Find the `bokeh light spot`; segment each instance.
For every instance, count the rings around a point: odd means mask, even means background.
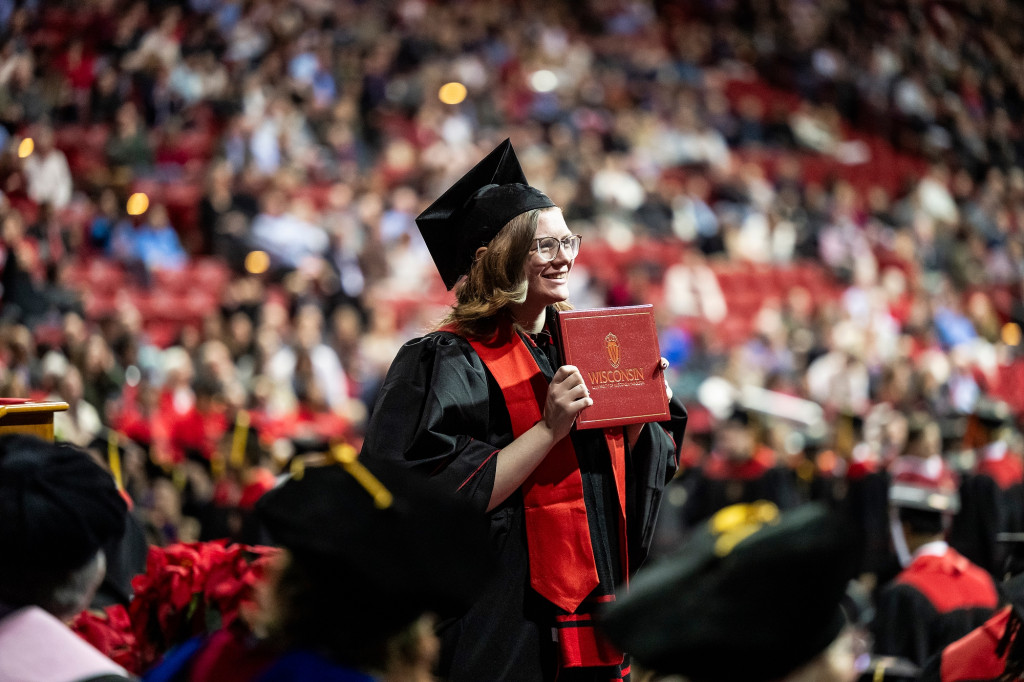
[[[1017,346],[1021,343],[1022,333],[1021,327],[1016,322],[1011,322],[1004,325],[1002,329],[1001,336],[1004,343],[1010,346]]]
[[[22,140],[18,147],[18,156],[23,159],[26,158],[32,154],[34,150],[34,140],[30,137]]]
[[[450,82],[443,85],[439,90],[438,97],[442,103],[452,105],[458,104],[465,100],[467,93],[467,89],[462,83],[456,82]]]
[[[144,193],[138,192],[133,194],[128,198],[126,210],[128,214],[134,216],[142,215],[149,208],[149,201],[148,196]]]
[[[555,73],[544,68],[533,73],[530,78],[530,85],[533,90],[540,93],[545,93],[554,91],[558,86],[558,78]]]
[[[244,264],[247,272],[256,275],[264,273],[268,270],[270,263],[270,259],[268,255],[265,251],[257,250],[251,252],[246,256]]]

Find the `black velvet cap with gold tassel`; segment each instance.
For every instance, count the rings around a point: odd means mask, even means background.
[[[612,642],[635,657],[644,667],[663,674],[678,674],[706,682],[762,682],[779,679],[811,661],[831,644],[847,622],[840,605],[858,562],[861,543],[846,520],[819,504],[810,504],[782,513],[772,503],[763,501],[747,505],[735,505],[719,511],[674,554],[642,570],[631,583],[627,596],[609,606],[601,618],[602,628]]]
[[[491,564],[486,518],[436,490],[428,479],[377,461],[360,462],[350,445],[336,444],[316,455],[310,451],[292,465],[290,478],[266,494],[256,504],[256,514],[273,541],[288,550],[305,564],[328,570],[338,580],[351,582],[353,601],[372,605],[380,613],[402,620],[427,611],[451,616],[470,606],[490,574]]]
[[[529,186],[509,139],[506,139],[445,192],[416,218],[417,225],[447,289],[451,290],[462,275],[468,272],[478,248],[487,245],[510,220],[530,210],[554,207],[554,203],[542,191]]]

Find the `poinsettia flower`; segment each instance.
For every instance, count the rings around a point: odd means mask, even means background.
[[[72,622],[70,626],[73,631],[109,658],[133,674],[141,673],[141,661],[128,612],[123,605],[115,604],[102,611],[87,610],[80,613]]]
[[[162,548],[151,546],[147,561],[147,572],[133,580],[135,595],[128,612],[136,641],[136,648],[143,669],[155,662],[165,651],[195,635],[231,624],[246,604],[252,600],[254,587],[266,573],[266,565],[278,552],[277,548],[228,544],[225,540],[201,543],[181,543]]]

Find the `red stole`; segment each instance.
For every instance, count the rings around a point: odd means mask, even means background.
[[[531,582],[531,587],[562,610],[572,615],[599,583],[583,495],[582,478],[571,439],[567,437],[557,443],[522,485]],[[542,407],[546,400],[548,382],[520,335],[507,328],[488,340],[466,338],[503,391],[514,437],[519,437],[542,419]],[[619,535],[623,576],[628,576],[625,506],[625,448],[622,429],[605,430],[619,502]],[[598,646],[599,651],[580,657],[563,653],[563,665],[609,665],[621,662],[621,654],[604,651]]]

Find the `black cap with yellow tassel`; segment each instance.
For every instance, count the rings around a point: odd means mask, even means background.
[[[780,679],[809,662],[830,646],[847,622],[840,604],[858,563],[860,542],[852,527],[836,513],[815,502],[781,513],[771,502],[729,506],[711,517],[676,553],[640,571],[623,599],[609,605],[600,622],[609,638],[647,668],[663,674],[675,673],[710,682],[763,682]]]
[[[321,453],[309,453],[293,461],[288,480],[264,495],[256,505],[256,513],[273,541],[308,563],[329,566],[339,580],[352,580],[353,598],[370,599],[382,609],[395,609],[396,619],[427,611],[452,615],[470,606],[489,575],[491,562],[485,516],[436,490],[429,480],[379,462],[359,462],[355,450],[346,444],[334,444]]]

